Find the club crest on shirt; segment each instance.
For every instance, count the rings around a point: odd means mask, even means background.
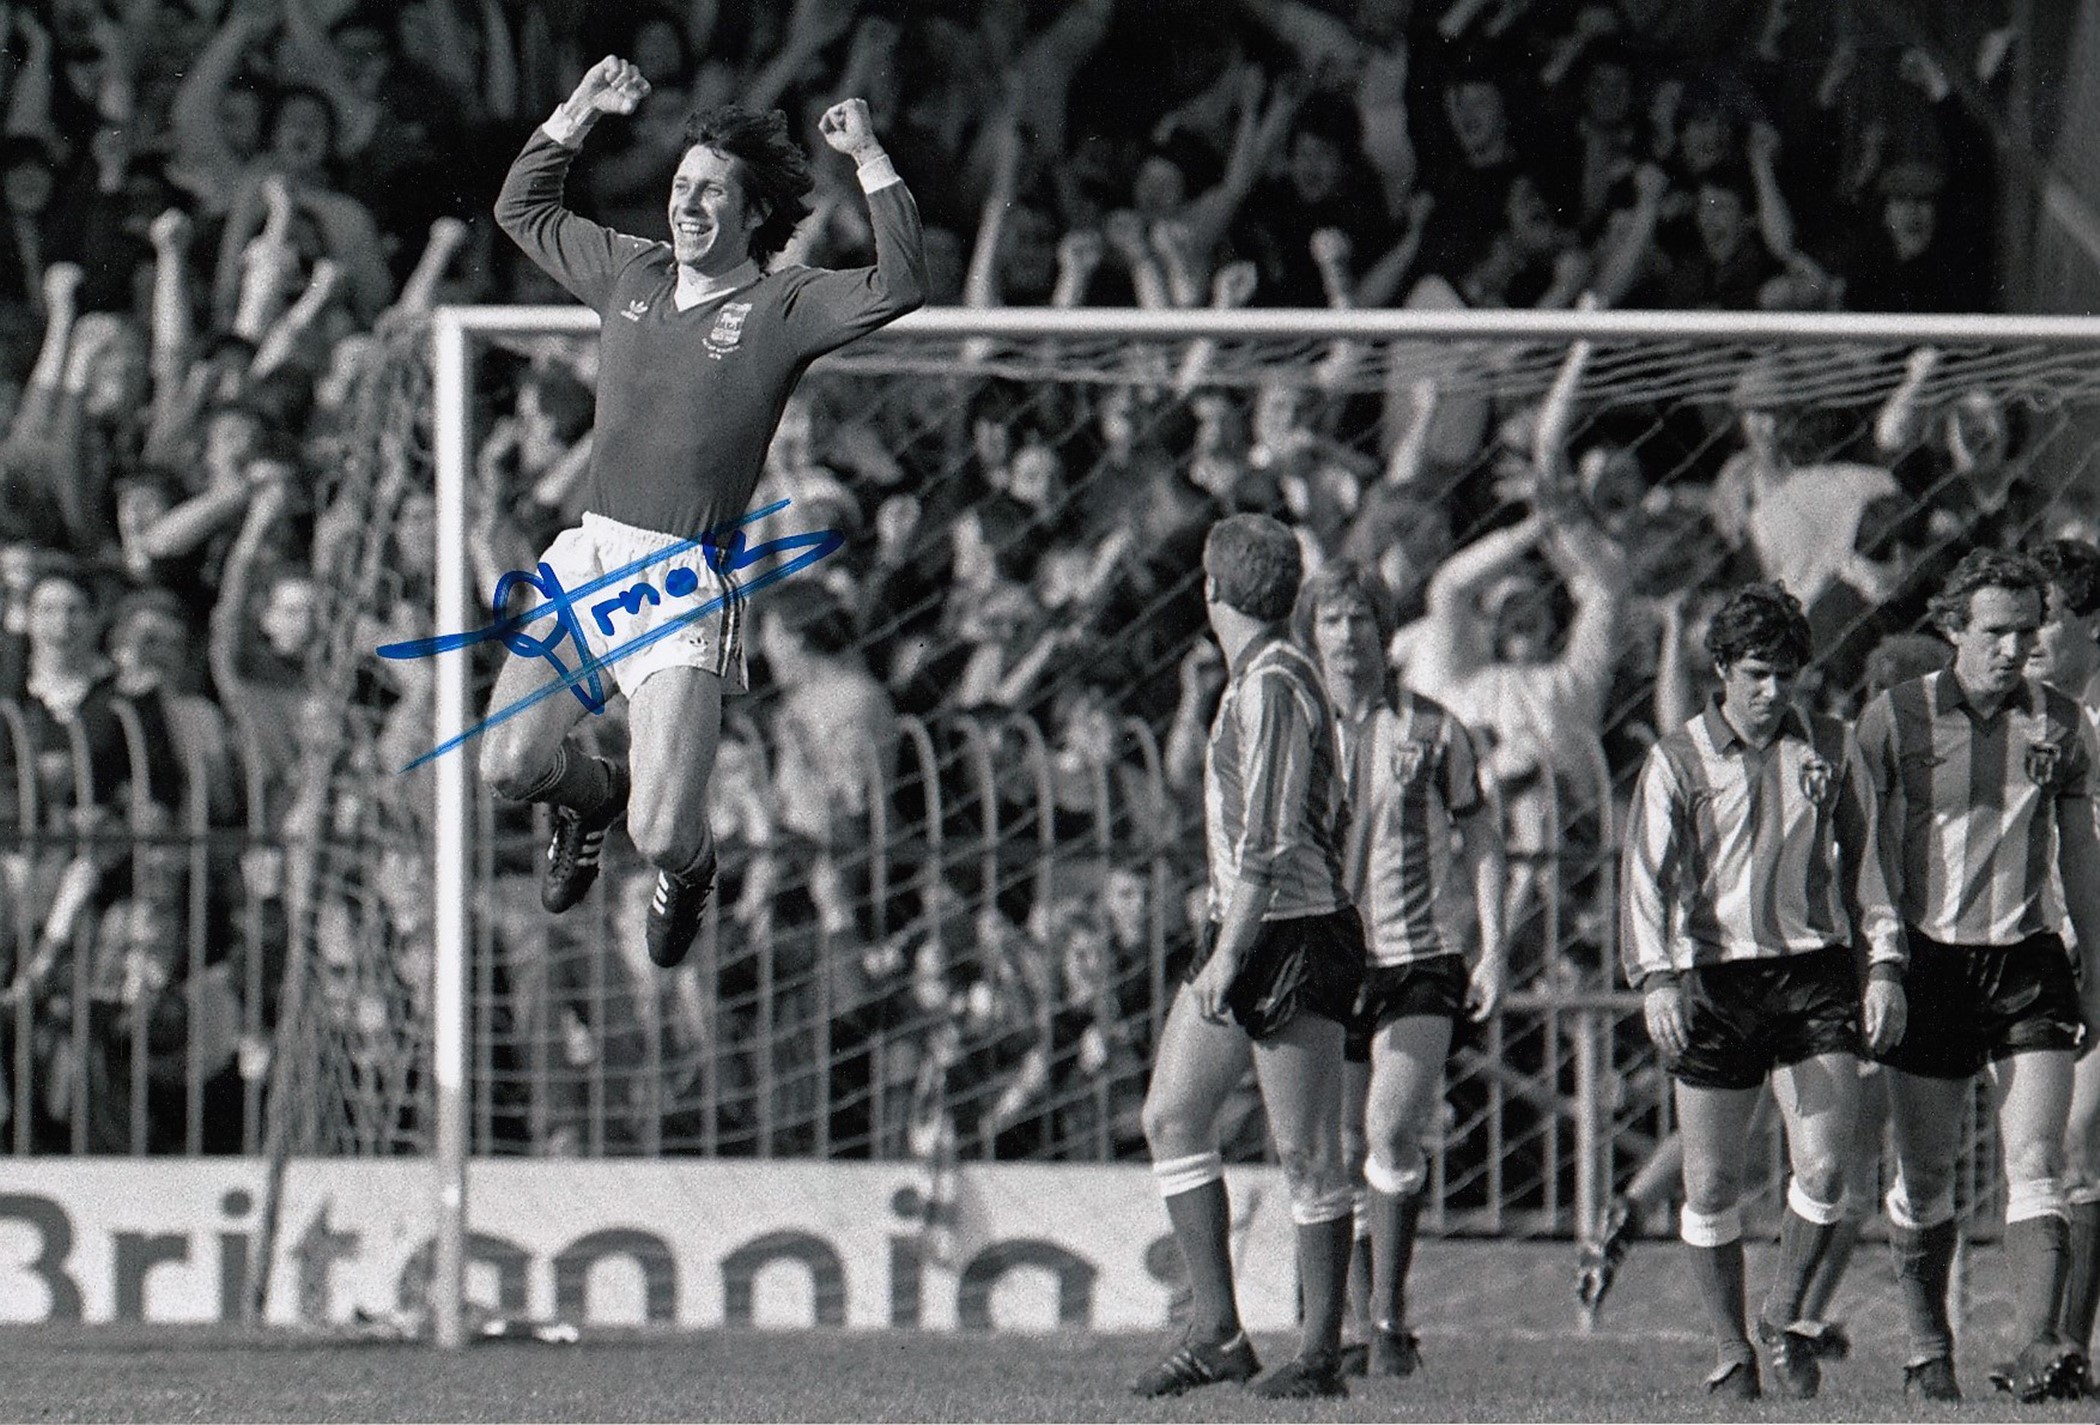
[[[1394,740],[1391,749],[1390,771],[1395,781],[1401,784],[1411,783],[1420,775],[1428,760],[1428,745],[1419,740],[1408,738]]]
[[[2058,743],[2042,740],[2036,740],[2029,743],[2024,754],[2024,764],[2027,775],[2035,785],[2046,788],[2054,785],[2059,772],[2063,749]]]
[[[1812,754],[1804,757],[1799,770],[1799,783],[1803,796],[1818,809],[1828,808],[1835,795],[1837,783],[1836,771],[1832,764],[1819,756]]]
[[[745,321],[754,306],[751,302],[726,303],[717,316],[713,326],[704,339],[704,345],[710,355],[718,358],[739,346]]]

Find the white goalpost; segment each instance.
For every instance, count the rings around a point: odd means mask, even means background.
[[[1202,343],[1216,348],[1219,377],[1252,385],[1264,351],[1284,342],[1312,348],[1337,342],[1387,358],[1372,361],[1366,390],[1377,390],[1379,377],[1439,349],[1492,363],[1483,353],[1510,349],[1547,371],[1572,342],[1679,344],[1740,359],[1747,348],[1844,346],[1977,348],[2037,358],[2045,367],[2075,361],[2100,386],[2100,318],[1664,312],[1181,310],[943,309],[916,312],[881,333],[884,344],[934,343],[944,352],[1076,341],[1111,354],[1148,345]],[[448,1350],[464,1345],[470,1192],[469,1168],[470,965],[475,812],[472,738],[460,741],[483,713],[472,705],[471,651],[463,647],[436,655],[432,746],[452,748],[429,764],[435,780],[433,1053],[434,1121],[432,1180],[434,1267],[429,1300],[433,1340]],[[436,554],[434,634],[472,630],[490,622],[486,590],[472,589],[466,547],[473,472],[477,349],[490,339],[587,334],[597,329],[596,316],[582,307],[439,307],[430,321]],[[1594,1212],[1611,1183],[1585,1172],[1579,1188],[1581,1214]],[[1073,379],[1122,380],[1105,355],[1097,371]]]

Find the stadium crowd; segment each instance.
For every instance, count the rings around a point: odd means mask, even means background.
[[[250,1147],[286,954],[304,915],[331,1010],[395,1058],[428,971],[427,786],[392,772],[424,749],[432,687],[424,664],[368,659],[345,688],[319,674],[331,638],[369,647],[428,632],[434,544],[429,493],[407,479],[379,509],[342,475],[390,349],[434,303],[565,301],[494,229],[489,206],[517,143],[599,53],[632,55],[656,93],[576,164],[568,201],[623,232],[664,237],[663,187],[687,108],[731,98],[813,123],[832,96],[862,93],[923,214],[936,305],[1569,307],[1970,312],[2000,300],[1988,253],[1993,147],[1960,98],[2000,83],[2015,31],[1953,4],[1933,44],[1890,42],[1853,10],[1758,0],[1457,0],[1196,4],[522,4],[504,0],[51,0],[2,5],[0,324],[0,693],[12,699],[6,998],[7,1133],[29,1149],[153,1150]],[[1397,668],[1473,726],[1506,822],[1516,983],[1566,986],[1610,974],[1607,930],[1593,922],[1613,797],[1657,728],[1683,720],[1709,591],[1753,573],[1785,579],[1836,643],[1823,671],[1833,705],[1852,696],[1881,637],[1910,630],[1952,556],[2046,532],[2015,422],[1986,396],[1941,410],[1926,350],[1848,450],[1783,401],[1784,371],[1754,370],[1671,458],[1582,417],[1578,355],[1544,400],[1489,408],[1422,378],[1377,400],[1336,398],[1314,381],[1212,382],[1202,365],[1046,390],[1014,378],[925,379],[880,402],[863,375],[813,375],[780,424],[761,492],[848,536],[840,556],[753,606],[754,692],[726,735],[714,798],[724,863],[717,983],[680,971],[662,1004],[632,930],[649,878],[614,852],[609,957],[570,955],[530,908],[531,828],[502,817],[487,903],[510,1009],[570,1069],[655,1052],[682,1071],[618,1104],[536,1104],[518,1131],[530,1152],[690,1141],[705,1097],[719,1152],[870,1149],[959,1137],[971,1153],[1133,1155],[1158,987],[1193,945],[1201,739],[1224,674],[1201,630],[1200,543],[1223,513],[1281,515],[1315,564],[1347,556],[1376,573]],[[1055,839],[1081,869],[1049,900],[1008,869],[878,903],[866,848],[870,787],[896,783],[901,720],[960,710],[1025,717],[1043,736]],[[594,401],[590,345],[556,338],[506,347],[484,384],[469,552],[478,588],[520,568],[575,514]],[[846,164],[820,162],[817,208],[786,257],[830,267],[866,261],[870,234]],[[388,526],[384,599],[356,610],[337,601],[360,530]],[[311,905],[301,848],[333,833],[365,852]],[[1564,900],[1578,954],[1561,954],[1541,909]],[[995,821],[1027,800],[1008,789],[966,813]],[[1624,637],[1629,611],[1653,618],[1648,648]],[[924,819],[924,785],[891,810]]]

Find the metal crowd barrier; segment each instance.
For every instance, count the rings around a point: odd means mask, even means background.
[[[1046,908],[1108,864],[1130,871],[1147,887],[1143,946],[1121,973],[1142,990],[1121,1027],[1138,1047],[1155,1043],[1168,1000],[1184,894],[1198,879],[1150,728],[1132,718],[1117,725],[1119,763],[1089,763],[1059,791],[1055,752],[1033,720],[1004,712],[901,719],[892,763],[863,759],[867,814],[848,841],[824,849],[858,895],[849,932],[809,917],[785,930],[779,913],[741,924],[718,894],[689,964],[666,975],[639,956],[637,908],[616,899],[626,881],[608,875],[580,910],[558,920],[541,914],[494,802],[478,799],[470,1139],[474,1154],[904,1158],[920,1154],[929,1111],[961,1123],[960,1155],[1105,1160],[1143,1151],[1116,1130],[1118,1108],[1141,1096],[1145,1054],[1111,1072],[1053,1078],[1003,1130],[981,1126],[1007,1079],[928,1071],[950,1007],[915,999],[912,955],[945,970],[978,953],[972,918],[1001,903]],[[267,1079],[251,1057],[279,1028],[268,1022],[272,900],[288,892],[287,847],[269,822],[267,773],[253,740],[234,731],[246,808],[238,824],[214,824],[203,752],[182,746],[187,792],[170,820],[139,794],[91,819],[47,803],[29,714],[0,699],[0,736],[12,765],[17,818],[1,847],[12,983],[38,954],[50,887],[73,861],[130,867],[135,890],[179,874],[177,943],[146,946],[173,969],[165,985],[144,984],[125,1015],[106,1014],[126,932],[105,902],[74,916],[60,966],[34,994],[12,994],[5,1007],[7,1141],[15,1154],[264,1152]],[[1548,974],[1514,991],[1453,1056],[1444,1117],[1431,1133],[1429,1229],[1445,1233],[1548,1235],[1588,1230],[1636,1160],[1672,1129],[1668,1087],[1641,1032],[1638,996],[1610,989],[1613,943],[1602,945],[1607,974],[1575,987]],[[1616,816],[1600,751],[1594,751],[1596,860],[1544,876],[1549,963],[1568,949],[1567,885],[1595,880],[1591,922],[1614,932]],[[809,893],[812,848],[799,845],[725,855],[725,880],[750,875],[770,855],[774,909]],[[1061,974],[1055,949],[1017,927],[1013,954],[1037,957],[1024,1035],[1045,1036]],[[397,1085],[316,1073],[285,1081],[320,1094],[360,1081],[376,1101],[350,1110],[380,1124],[418,1110]],[[1980,1212],[1995,1204],[1996,1172],[1987,1114],[1976,1119],[1962,1196]],[[92,807],[95,784],[85,727],[63,725],[71,804]],[[146,785],[146,730],[133,707],[117,707],[130,788]],[[167,996],[188,996],[178,1040],[154,1018]],[[207,987],[238,1007],[237,1024],[205,1024]],[[329,891],[379,916],[362,873]],[[525,834],[523,866],[535,870],[542,817]],[[765,745],[748,719],[731,729],[753,754]],[[260,853],[253,881],[234,872],[246,853]],[[1765,1181],[1778,1185],[1776,1139]],[[1013,974],[988,961],[974,975]]]

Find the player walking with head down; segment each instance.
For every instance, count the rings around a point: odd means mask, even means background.
[[[709,542],[654,558],[714,531],[721,540],[743,518],[783,405],[810,361],[920,306],[928,285],[917,209],[873,132],[866,104],[851,98],[831,107],[819,124],[827,144],[855,161],[870,212],[878,259],[871,269],[766,268],[810,210],[811,166],[778,111],[765,115],[731,105],[692,115],[669,194],[670,243],[619,234],[563,208],[563,181],[583,137],[603,114],[631,114],[650,89],[634,64],[610,56],[595,64],[514,161],[496,205],[496,220],[532,259],[602,317],[597,413],[585,515],[542,556],[567,591],[631,566],[634,570],[576,609],[594,660],[616,655],[609,668],[629,703],[629,767],[588,756],[570,735],[584,700],[539,695],[561,674],[544,658],[510,654],[498,676],[491,708],[507,713],[485,733],[481,774],[503,796],[553,807],[555,828],[542,883],[542,903],[557,913],[579,902],[596,876],[601,840],[624,808],[633,844],[660,872],[646,930],[652,960],[670,967],[687,954],[712,888],[716,860],[706,807],[725,694],[745,690],[740,599],[729,563]]]
[[[1370,584],[1356,566],[1338,561],[1306,580],[1295,621],[1299,640],[1315,650],[1336,715],[1340,760],[1350,813],[1343,873],[1365,924],[1369,968],[1346,1039],[1342,1138],[1347,1166],[1366,1180],[1357,1224],[1370,1249],[1355,1259],[1366,1292],[1367,1370],[1373,1376],[1408,1376],[1420,1362],[1417,1338],[1408,1328],[1404,1294],[1428,1175],[1421,1140],[1441,1099],[1442,1074],[1459,1019],[1485,1020],[1501,996],[1505,969],[1501,916],[1506,863],[1496,818],[1484,795],[1469,735],[1451,713],[1421,694],[1392,687],[1384,652],[1388,640]],[[1471,970],[1449,924],[1455,896],[1471,897],[1479,949]]]
[[[2100,847],[2092,808],[2093,738],[2077,702],[2033,676],[2029,663],[2043,619],[2046,575],[2026,557],[1983,549],[1964,556],[1932,603],[1933,617],[1956,651],[1952,668],[1885,690],[1862,711],[1858,737],[1883,802],[1897,900],[1910,948],[1911,1031],[1887,1055],[1898,1176],[1886,1203],[1912,1350],[1905,1385],[1930,1400],[1959,1400],[1946,1295],[1959,1231],[1953,1192],[1963,1110],[1977,1073],[1988,1069],[2007,1181],[2004,1245],[2013,1266],[2019,1356],[1993,1377],[2024,1402],[2083,1394],[2087,1361],[2060,1325],[2068,1253],[2063,1148],[2077,1048],[2100,1007],[2100,978],[2089,967],[2081,993],[2053,903],[2056,888],[2080,946],[2100,945]]]
[[[1776,583],[1739,589],[1713,616],[1706,644],[1722,683],[1719,699],[1650,749],[1633,796],[1622,853],[1623,950],[1628,978],[1643,994],[1646,1025],[1674,1084],[1683,1141],[1684,1206],[1681,1224],[1716,1337],[1718,1365],[1707,1387],[1731,1398],[1754,1399],[1762,1393],[1746,1315],[1740,1196],[1750,1119],[1767,1078],[1784,1119],[1791,1172],[1776,1274],[1758,1315],[1757,1332],[1786,1395],[1809,1399],[1820,1387],[1817,1341],[1796,1326],[1806,1292],[1842,1217],[1843,1160],[1858,1110],[1860,1041],[1884,1050],[1904,1034],[1903,943],[1878,846],[1873,793],[1855,742],[1842,722],[1803,713],[1791,700],[1793,682],[1811,653],[1809,626],[1799,604]]]
[[[1229,673],[1205,752],[1204,793],[1209,884],[1206,941],[1172,1003],[1160,1038],[1142,1118],[1155,1174],[1189,1274],[1192,1301],[1187,1340],[1131,1385],[1139,1396],[1159,1397],[1257,1374],[1258,1362],[1239,1320],[1229,1249],[1229,1211],[1218,1137],[1218,1112],[1252,1061],[1291,1201],[1304,1312],[1300,1355],[1253,1384],[1254,1394],[1272,1398],[1341,1396],[1340,1340],[1350,1248],[1352,1195],[1341,1166],[1339,1105],[1344,1031],[1363,972],[1362,928],[1342,882],[1340,856],[1345,814],[1330,708],[1314,664],[1286,635],[1303,567],[1290,529],[1268,516],[1241,514],[1213,525],[1203,553],[1207,613]]]

